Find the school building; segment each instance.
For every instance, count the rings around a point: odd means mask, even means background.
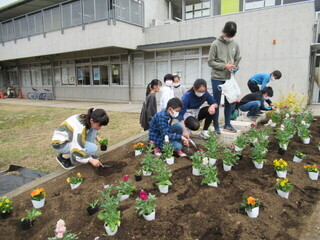
[[[293,88],[300,93],[309,94],[309,103],[320,103],[319,93],[320,79],[320,56],[318,13],[320,5],[318,0],[100,0],[75,0],[69,1],[47,0],[2,0],[0,4],[0,90],[4,90],[10,85],[22,90],[23,97],[35,87],[39,92],[49,88],[56,100],[70,100],[116,102],[138,102],[144,100],[146,84],[155,78],[163,80],[163,76],[168,73],[180,74],[183,84],[189,88],[198,77],[207,80],[210,88],[210,69],[207,63],[208,54],[211,42],[220,35],[226,21],[235,21],[239,27],[235,39],[239,44],[242,57],[239,70],[236,74],[236,78],[241,88],[243,95],[248,93],[247,80],[255,73],[280,70],[284,76],[280,80],[270,83],[277,95],[286,94]]]

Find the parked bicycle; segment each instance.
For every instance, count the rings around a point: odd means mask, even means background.
[[[51,92],[50,93],[50,89],[44,89],[44,92],[40,92],[38,95],[38,91],[37,89],[32,87],[32,89],[33,91],[27,93],[27,98],[30,99],[36,100],[34,99],[43,100],[53,100],[53,96]]]

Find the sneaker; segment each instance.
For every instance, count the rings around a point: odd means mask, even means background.
[[[181,150],[177,152],[174,152],[174,154],[178,157],[186,157],[187,155],[183,152]]]
[[[217,134],[221,134],[221,132],[220,128],[215,128],[215,133]]]
[[[56,158],[57,162],[65,169],[72,169],[76,167],[72,164],[70,159],[67,159],[62,156],[62,154],[59,154]]]
[[[161,150],[157,147],[154,147],[153,152],[155,156],[162,156]]]
[[[230,125],[228,126],[225,125],[223,129],[224,131],[232,133],[236,133],[238,131]]]
[[[201,136],[202,135],[204,139],[208,139],[210,137],[208,133],[208,130],[204,130],[201,132]]]

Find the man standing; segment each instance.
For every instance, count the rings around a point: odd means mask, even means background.
[[[222,35],[218,38],[212,42],[209,53],[208,65],[212,68],[211,73],[211,78],[213,93],[213,95],[219,106],[221,99],[221,92],[218,88],[218,85],[224,84],[226,80],[230,79],[232,72],[236,71],[237,67],[237,63],[240,59],[240,51],[238,43],[233,40],[233,38],[236,34],[237,30],[237,26],[235,22],[229,21],[225,25],[222,31]],[[231,103],[230,104],[225,97],[225,107],[224,111],[225,119],[225,124],[223,130],[233,133],[238,131],[232,127],[230,123],[231,112],[232,108]],[[222,134],[219,126],[219,108],[217,108],[214,117],[214,126],[216,134]]]

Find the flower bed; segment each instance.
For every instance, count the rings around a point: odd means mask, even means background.
[[[46,239],[54,236],[55,225],[59,219],[63,219],[69,232],[74,233],[80,233],[79,239],[93,239],[97,236],[101,237],[105,232],[102,221],[97,218],[97,214],[89,216],[87,212],[88,203],[100,198],[99,190],[103,190],[103,185],[108,184],[117,185],[124,175],[129,175],[136,189],[126,201],[120,202],[119,209],[121,213],[121,224],[116,235],[107,238],[110,239],[202,239],[297,239],[307,224],[308,219],[320,198],[319,192],[320,182],[310,180],[303,166],[317,164],[319,160],[317,144],[320,140],[319,128],[320,122],[314,122],[310,128],[312,134],[311,145],[304,145],[296,134],[291,141],[285,154],[280,156],[278,152],[278,144],[274,137],[275,128],[270,138],[269,149],[263,169],[255,169],[249,156],[249,148],[243,149],[243,158],[228,172],[222,171],[222,162],[220,158],[215,165],[218,169],[219,187],[214,188],[201,184],[203,177],[192,175],[192,162],[186,158],[176,159],[175,163],[169,166],[172,171],[170,191],[166,194],[161,194],[155,184],[158,181],[150,177],[143,176],[142,181],[137,182],[133,179],[135,172],[141,168],[140,164],[144,154],[134,158],[132,146],[135,142],[129,143],[111,152],[107,152],[101,160],[106,164],[112,164],[114,168],[94,169],[90,165],[85,165],[73,170],[54,180],[40,186],[46,190],[46,205],[41,209],[42,215],[37,218],[31,229],[25,231],[20,228],[19,222],[25,215],[25,209],[31,209],[30,190],[13,198],[13,212],[8,218],[0,220],[1,239],[15,240],[24,239]],[[280,158],[289,162],[287,178],[294,184],[294,188],[290,195],[289,200],[278,196],[275,189],[276,177],[272,160]],[[135,211],[135,200],[139,195],[141,189],[156,196],[156,220],[148,222]],[[249,196],[255,196],[263,202],[258,218],[252,220],[238,207],[242,200]],[[79,171],[85,180],[78,189],[71,190],[65,178],[75,176]],[[292,162],[294,152],[298,149],[308,156],[303,162],[297,163]]]

